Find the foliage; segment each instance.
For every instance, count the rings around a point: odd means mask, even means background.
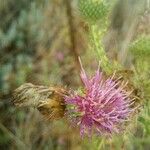
[[[69,50],[70,45],[68,27],[68,19],[65,13],[65,2],[61,0],[42,1],[34,0],[0,0],[0,12],[1,20],[0,27],[0,149],[45,149],[64,150],[69,148],[70,150],[79,149],[93,150],[102,149],[113,149],[117,150],[124,149],[142,149],[148,150],[150,147],[149,140],[150,142],[150,105],[149,101],[150,97],[150,64],[149,60],[150,56],[150,39],[148,35],[140,35],[130,44],[129,49],[132,55],[133,59],[131,67],[133,74],[131,75],[127,74],[131,79],[130,81],[137,90],[137,94],[140,98],[140,109],[135,118],[132,118],[131,124],[127,128],[127,132],[122,135],[115,136],[111,139],[106,139],[102,137],[93,136],[90,140],[86,138],[82,140],[79,138],[78,129],[73,129],[68,126],[66,122],[61,120],[52,123],[44,121],[36,111],[32,109],[16,109],[10,104],[11,94],[16,87],[26,82],[30,82],[40,84],[61,84],[69,86],[73,88],[79,87],[80,84],[77,70],[74,64],[72,54]],[[103,38],[109,27],[110,16],[114,1],[102,0],[78,0],[78,5],[75,5],[77,0],[73,0],[72,8],[75,9],[73,18],[76,29],[75,31],[78,37],[76,44],[86,69],[87,67],[89,72],[93,72],[100,60],[102,70],[109,76],[111,73],[125,69],[115,60],[110,60],[105,51],[103,43]],[[79,11],[80,13],[80,17],[75,13]],[[84,48],[82,43],[86,43]]]
[[[146,36],[142,35],[144,36],[140,36],[137,40],[136,38],[136,42],[135,40],[130,47],[130,49],[134,56],[139,57],[143,57],[141,58],[146,57],[150,57],[150,37],[145,35]]]

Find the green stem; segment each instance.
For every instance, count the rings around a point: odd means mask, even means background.
[[[100,64],[104,72],[106,72],[106,74],[112,74],[114,70],[114,64],[112,64],[109,60],[103,47],[102,40],[103,37],[105,32],[105,29],[103,29],[100,31],[98,30],[96,25],[91,25],[91,34],[90,38],[91,42],[91,48],[95,50],[98,55],[97,56],[99,57],[96,57],[100,60]]]

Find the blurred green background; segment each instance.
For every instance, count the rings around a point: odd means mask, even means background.
[[[0,150],[57,150],[98,150],[102,149],[115,150],[150,150],[150,106],[149,102],[150,98],[150,73],[149,69],[150,51],[150,12],[148,0],[112,0],[114,1],[103,0],[99,6],[96,0],[79,0],[78,5],[76,0],[0,0]],[[81,139],[79,135],[78,129],[72,129],[64,119],[54,122],[45,121],[37,110],[25,108],[15,108],[11,103],[11,95],[14,89],[26,82],[30,82],[34,84],[49,85],[59,85],[66,86],[70,88],[77,89],[80,85],[78,56],[81,56],[84,65],[86,69],[90,73],[96,69],[98,63],[97,53],[88,48],[89,42],[88,36],[90,33],[90,25],[95,24],[101,32],[106,31],[100,39],[109,59],[115,60],[125,68],[135,69],[137,74],[134,79],[135,85],[140,89],[143,100],[142,107],[139,117],[134,120],[130,132],[107,140],[100,137],[92,137],[92,139]]]

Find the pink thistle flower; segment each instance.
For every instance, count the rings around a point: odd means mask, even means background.
[[[93,77],[89,78],[81,65],[81,75],[80,75],[84,85],[84,93],[79,94],[74,92],[71,96],[66,97],[65,100],[68,106],[68,109],[67,114],[71,119],[71,120],[75,125],[80,126],[80,132],[81,136],[83,136],[87,133],[90,137],[94,130],[95,132],[99,134],[104,135],[110,135],[114,133],[118,133],[120,132],[122,123],[126,121],[129,117],[131,113],[133,110],[130,106],[132,102],[132,101],[129,97],[129,93],[127,93],[124,89],[124,88],[126,84],[122,82],[122,85],[118,80],[114,80],[113,77],[106,79],[105,80],[104,76],[100,70],[98,69]]]

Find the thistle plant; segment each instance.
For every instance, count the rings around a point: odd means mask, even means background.
[[[116,0],[112,1],[108,0],[70,0],[63,1],[59,0],[43,1],[30,1],[30,0],[14,2],[9,0],[5,0],[6,2],[0,6],[0,11],[5,14],[1,16],[2,24],[2,28],[0,28],[0,45],[1,49],[0,54],[2,56],[0,60],[0,97],[2,101],[0,103],[1,114],[0,131],[0,145],[1,149],[28,149],[60,149],[64,150],[81,149],[92,150],[111,149],[115,150],[126,149],[149,149],[150,145],[150,70],[150,35],[136,35],[143,32],[143,26],[149,17],[141,18],[136,15],[139,11],[134,8],[140,9],[143,6],[138,7],[141,2],[134,4],[132,0],[118,0],[113,10],[111,17],[111,24],[109,25],[110,6],[112,6]],[[109,58],[105,49],[106,48],[111,56],[117,55],[122,44],[128,46],[133,58],[129,63],[131,70],[126,69],[116,61]],[[135,33],[134,40],[129,47],[128,41],[132,41],[130,33],[126,34],[130,25],[135,23],[138,18],[142,19],[144,23],[140,24],[140,32]],[[82,58],[83,64],[77,62],[77,67],[81,72],[74,67],[73,56],[78,62],[78,53]],[[15,109],[10,105],[9,96],[16,107],[26,107],[25,111],[23,108]],[[81,19],[76,15],[76,2],[78,1],[78,8]],[[22,83],[26,83],[17,88],[12,94],[11,90]],[[143,0],[143,4],[148,8],[148,0]],[[81,32],[85,26],[85,33]],[[144,15],[148,16],[149,10]],[[84,51],[80,49],[87,47]],[[42,85],[33,85],[35,84],[44,84]],[[149,34],[146,30],[145,34]],[[74,89],[69,88],[74,86]],[[76,40],[80,35],[81,37]],[[105,46],[103,45],[104,40]]]
[[[60,88],[44,88],[39,86],[35,86],[28,84],[31,88],[31,93],[28,87],[26,92],[21,89],[21,93],[17,91],[15,95],[15,99],[14,103],[23,105],[21,104],[25,99],[28,105],[29,101],[28,98],[33,98],[33,91],[35,96],[37,99],[37,104],[32,105],[49,119],[53,120],[58,119],[64,117],[70,118],[72,124],[80,128],[80,134],[82,137],[86,135],[91,136],[94,134],[112,136],[113,134],[117,134],[122,133],[125,129],[126,122],[131,120],[132,115],[135,114],[136,107],[135,106],[135,101],[131,95],[132,91],[128,87],[128,83],[124,79],[120,80],[120,77],[117,77],[113,74],[116,70],[116,74],[121,70],[122,72],[123,67],[115,61],[110,61],[107,55],[103,46],[102,40],[108,26],[107,20],[104,20],[104,24],[99,25],[96,21],[101,20],[105,17],[107,17],[108,7],[104,1],[88,0],[79,0],[79,9],[84,18],[88,19],[89,31],[89,50],[97,55],[93,59],[97,58],[97,62],[100,61],[100,65],[94,75],[90,77],[88,76],[83,67],[80,60],[81,72],[80,76],[83,83],[82,90],[71,90],[72,92],[61,91]],[[145,55],[149,54],[149,39],[143,38],[133,43],[130,48],[133,53],[137,52],[137,56],[140,55],[139,48],[144,49]],[[24,97],[18,102],[18,95],[22,96],[27,92],[28,96]],[[47,95],[47,91],[49,91],[49,95]],[[42,98],[40,97],[43,92]]]
[[[90,136],[95,132],[101,135],[111,135],[114,133],[119,133],[122,129],[124,123],[129,119],[131,115],[134,110],[134,101],[130,95],[132,91],[126,89],[127,84],[124,80],[120,81],[117,79],[113,78],[112,72],[122,70],[123,68],[121,65],[114,61],[110,62],[109,58],[108,58],[103,46],[102,41],[104,34],[107,29],[107,20],[104,27],[102,24],[101,26],[97,23],[93,24],[93,20],[88,22],[90,28],[89,37],[90,42],[89,49],[97,54],[97,58],[101,63],[101,71],[98,69],[93,77],[88,77],[83,68],[80,61],[81,67],[81,74],[80,76],[83,83],[84,84],[83,91],[77,92],[73,92],[73,94],[66,97],[65,99],[67,107],[67,115],[71,120],[74,124],[80,127],[80,133],[83,137],[86,133]],[[87,2],[81,0],[79,4],[79,8],[82,14],[86,17],[93,19],[94,11],[96,14],[96,6],[94,9],[94,5],[87,5],[93,3],[99,3],[91,0]],[[110,75],[107,77],[103,74]],[[97,20],[99,19],[95,17]]]

